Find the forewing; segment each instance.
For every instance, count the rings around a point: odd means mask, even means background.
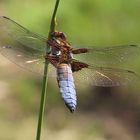
[[[80,71],[76,72],[73,74],[75,78],[75,80],[78,86],[78,81],[82,82],[85,86],[86,83],[87,85],[89,84],[93,86],[109,87],[118,86],[124,86],[129,84],[139,79],[140,79],[139,76],[138,76],[132,71],[122,69],[118,69],[105,67],[99,67],[89,66],[89,68],[85,68]]]
[[[109,47],[103,48],[94,48],[88,49],[89,52],[82,54],[78,54],[74,55],[74,58],[83,62],[88,63],[92,65],[102,65],[106,66],[112,64],[110,65],[122,63],[132,59],[132,58],[140,55],[140,47],[136,45],[122,45],[120,46]],[[85,47],[80,47],[83,48]]]
[[[42,73],[43,67],[43,62],[45,62],[44,55],[45,55],[46,39],[31,32],[20,25],[12,20],[6,17],[0,17],[0,53],[11,61],[18,65],[27,69],[30,71],[36,72],[38,73]]]

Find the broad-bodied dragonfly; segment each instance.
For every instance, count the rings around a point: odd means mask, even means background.
[[[73,75],[75,77],[81,75],[80,81],[85,81],[84,85],[89,82],[93,85],[97,86],[110,87],[115,86],[126,85],[134,79],[138,77],[133,71],[109,67],[105,67],[104,64],[108,64],[111,65],[116,63],[120,63],[128,59],[131,55],[140,54],[140,48],[136,45],[125,45],[112,47],[100,48],[92,48],[92,49],[85,47],[79,48],[75,48],[71,46],[66,37],[64,33],[56,31],[52,33],[50,39],[47,39],[41,36],[31,32],[27,29],[7,17],[1,16],[0,19],[0,53],[6,57],[11,61],[24,68],[30,71],[38,73],[43,73],[43,69],[45,60],[49,61],[56,69],[57,79],[60,90],[61,95],[65,103],[72,113],[75,111],[77,104],[77,100],[74,81]],[[48,52],[46,52],[46,46],[49,46]]]

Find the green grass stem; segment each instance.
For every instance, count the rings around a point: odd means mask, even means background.
[[[38,121],[38,125],[37,129],[36,140],[40,140],[41,139],[41,135],[42,125],[44,113],[45,108],[46,94],[47,89],[48,73],[48,67],[49,63],[47,59],[44,67],[43,83],[42,88],[41,100],[40,103],[40,107]],[[48,40],[51,36],[51,34],[54,30],[55,32],[56,22],[56,15],[59,4],[59,1],[61,0],[56,0],[56,2],[52,17],[50,26],[50,30],[48,36]],[[49,47],[50,46],[46,45],[46,54],[47,56],[47,52],[49,48]]]

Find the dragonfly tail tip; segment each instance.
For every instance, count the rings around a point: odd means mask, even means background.
[[[71,108],[70,111],[72,113],[74,113],[76,109],[77,108]]]

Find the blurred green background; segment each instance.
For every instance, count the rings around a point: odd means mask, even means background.
[[[114,140],[140,140],[139,130],[140,132],[140,91],[139,84],[130,86],[123,88],[104,88],[92,87],[89,89],[82,89],[82,92],[78,87],[78,109],[73,115],[68,111],[60,97],[59,92],[55,78],[50,78],[48,82],[47,100],[44,120],[43,133],[43,139],[52,140],[56,139],[61,140],[67,139],[68,140]],[[68,1],[61,0],[57,16],[57,29],[66,33],[70,42],[74,45],[99,46],[108,46],[124,44],[140,44],[140,20],[139,16],[140,10],[140,0],[86,0],[66,0]],[[35,140],[38,115],[42,81],[42,77],[23,70],[0,55],[0,140]],[[44,36],[47,36],[49,28],[51,16],[54,6],[55,0],[0,0],[0,14],[9,17],[30,30]],[[137,72],[140,76],[140,57],[131,61],[125,66],[130,69]]]

